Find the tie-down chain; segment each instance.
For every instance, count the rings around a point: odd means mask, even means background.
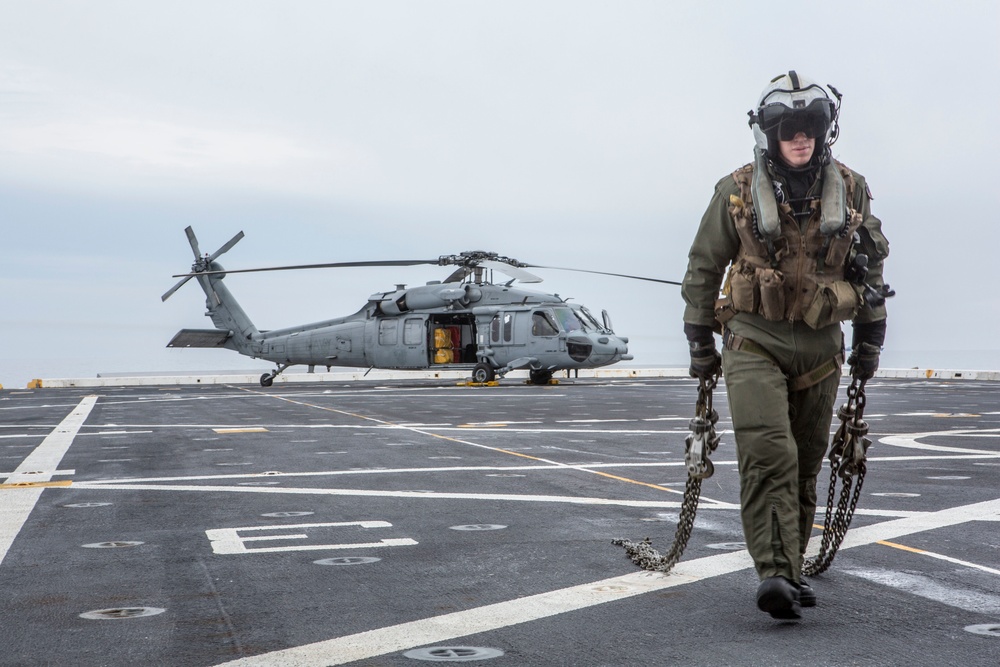
[[[700,379],[694,419],[689,422],[690,432],[685,441],[685,462],[688,475],[677,527],[673,543],[666,555],[661,555],[652,545],[649,536],[637,543],[626,539],[614,539],[612,543],[625,549],[630,560],[642,569],[668,573],[680,559],[687,544],[693,527],[698,505],[702,480],[709,478],[715,471],[709,455],[717,449],[720,439],[715,428],[719,416],[712,406],[713,389],[717,386],[718,374],[710,379]]]
[[[840,545],[847,532],[860,496],[866,472],[866,453],[872,441],[867,437],[869,427],[863,416],[866,400],[864,388],[866,381],[854,378],[847,390],[848,401],[838,409],[838,417],[841,423],[833,438],[828,456],[831,470],[823,533],[820,550],[817,556],[803,563],[802,574],[810,576],[820,574],[829,568]],[[835,510],[834,504],[838,477],[843,483]],[[856,486],[852,479],[857,476]]]
[[[837,411],[841,423],[832,441],[829,456],[831,473],[823,535],[819,555],[803,563],[802,574],[811,576],[822,573],[829,567],[850,525],[860,494],[866,471],[866,452],[872,441],[867,437],[868,425],[862,418],[866,400],[864,389],[865,381],[854,378],[847,391],[848,401]],[[674,541],[666,555],[662,555],[653,547],[649,536],[637,543],[627,539],[614,539],[612,543],[625,549],[630,560],[642,569],[668,573],[680,559],[691,535],[699,501],[702,480],[712,476],[714,468],[709,456],[718,446],[720,439],[714,428],[719,416],[712,406],[712,396],[718,380],[717,376],[709,380],[700,380],[695,415],[689,424],[691,431],[686,440],[685,462],[688,476]],[[844,483],[834,511],[838,477]],[[857,484],[852,480],[857,475]]]

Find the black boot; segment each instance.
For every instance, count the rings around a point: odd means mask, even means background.
[[[813,589],[809,584],[802,580],[799,585],[799,600],[801,607],[815,607],[817,602],[815,591]]]
[[[757,593],[757,605],[759,609],[768,613],[774,618],[784,620],[796,620],[801,618],[800,592],[797,585],[783,576],[775,576],[764,579],[760,584]]]

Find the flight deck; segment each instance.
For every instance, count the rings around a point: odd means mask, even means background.
[[[777,621],[755,608],[756,575],[742,540],[735,450],[723,385],[716,392],[721,444],[712,456],[715,474],[703,482],[695,528],[682,559],[669,575],[638,570],[611,540],[649,538],[663,552],[673,540],[686,474],[683,450],[698,386],[688,378],[592,378],[539,387],[508,378],[497,386],[469,387],[444,378],[302,383],[79,387],[0,391],[0,621],[3,632],[2,666],[64,665],[126,667],[138,664],[194,666],[418,666],[426,662],[469,662],[498,666],[740,665],[769,666],[998,665],[1000,657],[1000,383],[967,379],[875,378],[867,385],[868,469],[852,526],[829,571],[810,580],[819,600],[797,623]],[[821,525],[829,476],[826,466],[819,479]]]

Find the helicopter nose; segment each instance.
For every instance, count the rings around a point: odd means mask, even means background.
[[[627,354],[628,350],[626,341],[619,337],[614,335],[604,334],[594,334],[589,337],[590,346],[591,346],[589,357],[587,361],[597,366],[610,364],[618,361],[632,359],[631,355]]]

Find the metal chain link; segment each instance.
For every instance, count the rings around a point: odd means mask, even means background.
[[[717,448],[720,439],[715,430],[718,415],[712,407],[712,391],[717,386],[718,375],[709,380],[700,379],[695,418],[690,423],[692,432],[686,439],[686,460],[688,476],[673,543],[666,555],[661,555],[653,546],[648,536],[639,542],[623,539],[612,539],[612,544],[623,547],[631,561],[643,570],[668,573],[681,558],[692,532],[699,501],[702,480],[712,476],[714,469],[708,456]]]
[[[866,452],[871,442],[866,436],[869,427],[862,418],[866,400],[864,389],[865,379],[859,382],[855,377],[848,389],[848,403],[837,412],[842,424],[834,437],[829,456],[831,472],[821,546],[817,556],[802,563],[802,574],[808,576],[818,575],[829,568],[848,530],[859,500],[866,473]],[[695,418],[691,421],[692,433],[687,439],[688,477],[673,543],[665,556],[653,547],[648,536],[638,543],[624,538],[612,540],[613,544],[624,548],[629,559],[641,569],[667,573],[679,562],[692,532],[700,496],[701,482],[712,475],[713,468],[708,456],[717,447],[719,439],[713,426],[719,418],[712,408],[712,391],[717,383],[717,377],[709,381],[701,380]],[[705,445],[693,461],[691,456],[693,445]],[[844,482],[834,511],[838,477]]]
[[[680,559],[685,549],[693,528],[700,495],[701,479],[688,476],[684,496],[673,543],[667,555],[661,555],[652,545],[651,540],[648,536],[638,543],[624,538],[612,540],[612,544],[623,547],[630,560],[641,569],[666,573],[670,571]]]
[[[848,530],[860,496],[866,472],[865,454],[871,442],[866,436],[869,427],[862,418],[866,400],[864,389],[865,380],[859,381],[855,377],[848,389],[848,403],[837,412],[842,423],[834,437],[829,455],[831,471],[823,533],[819,552],[817,556],[804,562],[802,568],[802,575],[813,576],[822,573],[829,568]],[[833,507],[838,478],[844,481],[835,511]],[[856,474],[857,484],[852,483]]]

